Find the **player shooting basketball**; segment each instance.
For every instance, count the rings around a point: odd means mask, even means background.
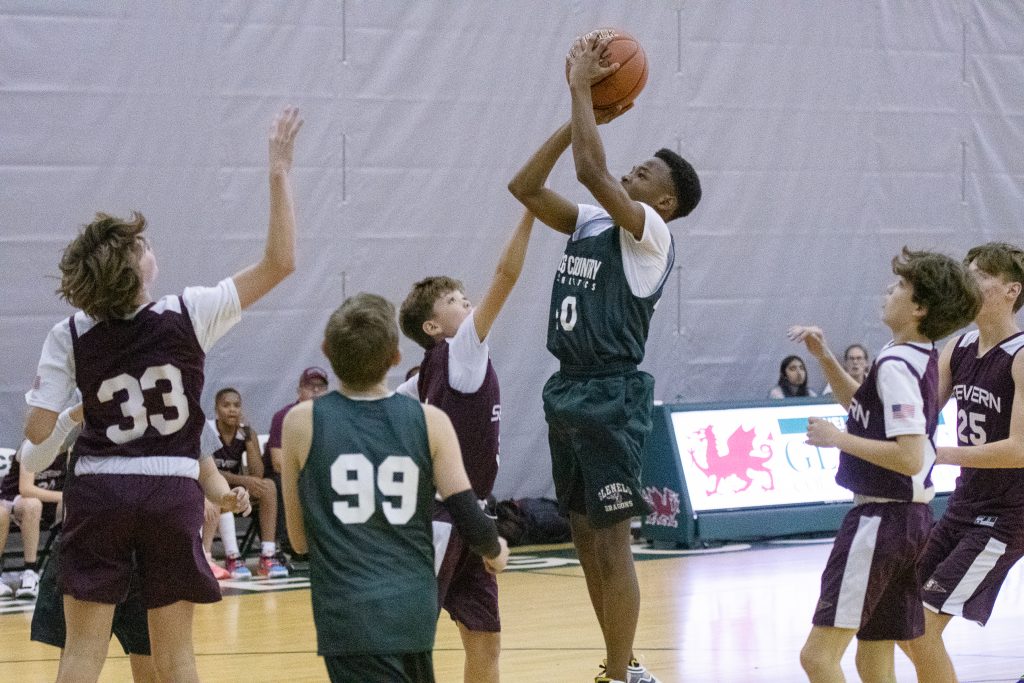
[[[579,38],[568,55],[572,116],[532,156],[509,184],[509,189],[539,220],[569,237],[553,286],[546,346],[562,365],[548,381],[543,393],[556,493],[561,509],[567,510],[593,608],[604,634],[607,658],[604,673],[596,681],[656,682],[633,657],[632,646],[639,613],[639,590],[630,547],[630,519],[649,510],[640,493],[640,460],[646,438],[652,427],[653,377],[636,368],[643,358],[651,318],[674,260],[674,246],[666,222],[689,214],[701,199],[700,182],[692,166],[677,154],[664,148],[617,180],[608,170],[598,125],[610,122],[633,106],[628,104],[595,112],[590,87],[618,69],[605,49],[613,36]],[[576,205],[544,185],[554,165],[571,143],[577,177],[600,205]]]

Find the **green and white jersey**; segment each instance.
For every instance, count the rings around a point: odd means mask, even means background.
[[[299,487],[310,550],[310,573],[313,611],[320,656],[418,652],[432,649],[437,621],[436,579],[434,574],[431,520],[435,491],[426,425],[422,406],[411,398],[397,394],[374,400],[353,400],[336,391],[314,400],[312,441],[308,457],[299,477]]]
[[[610,215],[599,207],[584,204],[578,207],[577,228],[569,240],[554,278],[546,348],[567,368],[606,368],[621,364],[624,368],[638,365],[643,359],[651,318],[674,262],[674,243],[663,220],[652,208],[644,204],[646,219],[643,239],[637,241],[631,234],[615,225]]]

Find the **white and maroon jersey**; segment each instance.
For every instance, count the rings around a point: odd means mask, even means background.
[[[34,483],[38,488],[54,491],[63,491],[67,472],[67,460],[81,430],[79,426],[75,426],[69,433],[60,447],[59,452],[53,462],[42,471],[34,473]],[[20,493],[20,451],[11,461],[9,470],[0,482],[0,499],[13,501]]]
[[[201,434],[205,420],[199,401],[204,381],[205,352],[240,319],[240,305],[233,281],[229,277],[214,287],[191,287],[180,296],[167,296],[139,308],[130,318],[98,321],[80,312],[54,326],[45,341],[34,386],[26,395],[27,404],[58,412],[70,399],[76,387],[81,391],[85,418],[82,432],[76,444],[76,474],[103,473],[169,475],[197,477]]]
[[[217,435],[217,446],[211,454],[219,471],[238,475],[242,474],[243,461],[247,452],[245,433],[241,428],[236,429],[234,436],[229,442],[225,442],[219,431],[216,418],[206,421],[207,428]]]
[[[870,439],[894,441],[900,435],[927,435],[922,469],[911,477],[868,462],[846,452],[841,452],[836,482],[859,495],[890,500],[914,502],[928,502],[935,496],[930,476],[935,459],[934,435],[938,420],[937,391],[938,370],[937,353],[934,346],[913,343],[897,344],[890,343],[880,352],[863,384],[855,392],[848,411],[847,430],[850,434]]]
[[[482,500],[491,494],[499,466],[500,390],[498,379],[489,357],[487,343],[478,339],[472,312],[461,324],[455,337],[440,342],[426,351],[416,379],[419,400],[438,407],[446,413],[451,420],[459,442],[465,469],[475,495]],[[462,365],[457,376],[460,381],[453,382],[453,367]]]
[[[63,448],[53,462],[46,469],[34,474],[34,484],[39,488],[54,491],[63,491],[67,467],[68,450]],[[10,469],[0,482],[0,499],[13,500],[20,494],[20,458],[16,458],[11,461]]]
[[[950,360],[953,396],[957,401],[957,432],[959,446],[972,446],[1003,440],[1009,437],[1015,385],[1011,370],[1015,355],[1024,347],[1024,333],[1014,334],[979,357],[979,332],[975,330],[961,336],[953,350]],[[1024,519],[1024,469],[1016,468],[996,469],[962,467],[955,489],[950,499],[945,516],[955,521],[993,526],[1002,518],[1004,523],[1012,522],[1018,526]]]

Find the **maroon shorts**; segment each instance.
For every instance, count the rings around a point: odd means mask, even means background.
[[[821,626],[856,629],[858,638],[865,640],[910,640],[924,633],[924,617],[916,571],[916,563],[932,523],[931,509],[925,503],[868,503],[854,507],[844,518],[822,577],[821,592],[812,623]]]
[[[919,577],[923,585],[922,594],[925,605],[937,612],[960,616],[983,625],[988,621],[1000,588],[1010,569],[1024,554],[1024,546],[1010,534],[1003,534],[988,526],[956,522],[942,518],[932,531],[918,565]]]
[[[136,563],[142,579],[142,600],[147,609],[159,608],[183,600],[195,603],[210,603],[220,600],[220,590],[203,553],[200,531],[203,521],[203,497],[197,480],[181,477],[95,474],[78,477],[64,495],[66,511],[59,564],[60,591],[79,600],[110,604],[121,603],[126,597]]]
[[[497,582],[495,576],[487,571],[481,557],[469,549],[458,532],[449,513],[440,504],[435,507],[434,521],[452,524],[451,533],[438,574],[438,605],[447,611],[453,620],[461,624],[471,631],[500,632],[500,623]]]

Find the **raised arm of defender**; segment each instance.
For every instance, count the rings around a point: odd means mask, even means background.
[[[261,260],[237,273],[233,278],[238,294],[241,308],[245,309],[267,293],[295,270],[295,217],[292,193],[289,177],[292,165],[295,138],[303,123],[296,108],[289,107],[275,118],[271,128],[269,144],[270,216],[265,251]]]
[[[528,209],[523,215],[506,245],[500,257],[490,286],[474,312],[474,323],[478,339],[482,341],[487,337],[490,329],[517,281],[522,270],[535,217]]]

